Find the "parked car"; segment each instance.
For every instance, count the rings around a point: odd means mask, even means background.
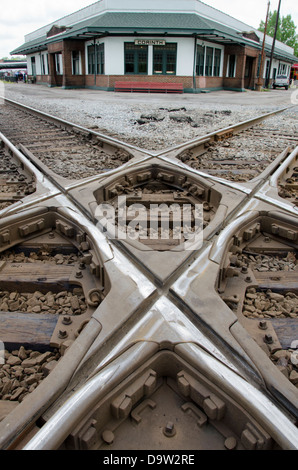
[[[288,90],[289,84],[289,77],[288,79],[287,75],[277,75],[275,79],[272,84],[274,89],[281,87],[285,87],[286,90]]]

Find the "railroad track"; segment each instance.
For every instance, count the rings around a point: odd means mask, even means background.
[[[36,111],[9,100],[4,101],[8,104],[1,107],[0,119],[2,132],[13,144],[22,146],[37,157],[41,163],[46,165],[49,170],[68,180],[78,180],[89,177],[102,172],[117,168],[139,153],[134,147],[134,155],[131,154],[131,147],[120,142],[76,125]]]
[[[297,135],[289,134],[287,127],[278,131],[274,128],[275,124],[273,124],[271,129],[267,122],[271,123],[269,114],[267,121],[258,121],[254,120],[228,128],[204,138],[195,145],[187,145],[185,149],[182,148],[176,156],[181,161],[195,169],[204,171],[211,175],[237,182],[246,182],[257,178],[277,157],[287,146],[293,150],[297,145],[298,139]],[[256,124],[251,128],[252,122]]]
[[[5,154],[4,147],[0,151],[0,181],[1,185],[0,202],[0,209],[4,209],[15,202],[23,198],[27,195],[34,193],[36,189],[34,181],[30,174],[26,174],[17,160],[12,157]]]
[[[0,211],[0,300],[1,334],[5,352],[0,370],[0,444],[2,449],[193,449],[298,449],[297,411],[298,395],[297,341],[298,337],[297,232],[297,137],[269,127],[271,114],[224,129],[156,154],[145,151],[9,101],[0,108],[2,184],[10,193]],[[175,207],[165,227],[160,210],[152,228],[150,207]],[[181,210],[188,207],[188,237],[181,230]],[[197,206],[201,208],[201,237],[194,237]],[[109,225],[100,211],[108,207],[115,217],[115,224]],[[240,153],[242,141],[253,159],[247,161]],[[122,197],[126,200],[125,212],[120,215]],[[13,190],[13,178],[20,184]]]

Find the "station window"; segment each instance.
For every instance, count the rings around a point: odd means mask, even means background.
[[[153,51],[153,74],[173,75],[177,74],[176,73],[176,68],[177,48],[177,44],[167,44],[164,46],[154,46]]]
[[[104,48],[104,44],[102,43],[97,46],[97,73],[100,74],[104,74],[105,72],[105,57]]]
[[[280,63],[278,67],[278,73],[279,75],[286,74],[287,74],[287,66],[286,64],[282,64]]]
[[[97,44],[90,46],[89,45],[87,51],[88,59],[88,74],[104,74],[105,66],[104,46],[103,42],[102,44]]]
[[[199,45],[197,45],[196,64],[196,75],[200,76],[204,76],[204,69],[205,53],[205,49],[203,46]]]
[[[197,44],[196,63],[196,75],[201,76],[220,76],[221,56],[221,49],[211,47],[207,47]]]
[[[45,65],[45,57],[42,53],[41,58],[41,71],[42,75],[45,75],[46,74]]]
[[[62,74],[62,54],[60,53],[56,53],[55,56],[55,68],[57,76]]]
[[[212,72],[213,54],[213,48],[209,47],[207,47],[206,49],[206,53],[205,70],[205,76],[212,76]]]
[[[136,45],[133,43],[125,43],[125,54],[124,52],[125,60],[125,74],[148,74],[148,46]]]
[[[73,75],[80,75],[80,52],[78,51],[72,51],[72,71]]]
[[[250,78],[252,73],[254,61],[256,59],[252,58],[254,57],[246,56],[246,61],[245,66],[244,77],[246,78]]]
[[[35,56],[33,57],[31,57],[31,68],[32,76],[36,76],[36,65]]]
[[[229,55],[228,64],[228,74],[227,74],[229,78],[234,78],[235,76],[236,60],[236,56],[234,55]]]
[[[213,76],[220,76],[220,72],[221,56],[221,49],[214,48],[214,54],[213,71]]]

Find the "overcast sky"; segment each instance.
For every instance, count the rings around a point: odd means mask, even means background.
[[[68,14],[69,14],[95,2],[91,0],[0,0],[0,58],[5,57],[10,57],[10,52],[24,43],[24,36],[29,33]],[[249,0],[244,2],[240,0],[206,0],[205,3],[226,13],[244,22],[249,25],[257,28],[261,20],[265,21],[268,0]],[[298,4],[297,0],[281,0],[281,17],[291,13],[292,18],[297,26],[296,32],[298,33]],[[278,0],[270,0],[271,10],[277,9],[278,4]],[[147,0],[149,7],[151,1]]]

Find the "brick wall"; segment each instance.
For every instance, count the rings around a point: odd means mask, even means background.
[[[93,75],[86,75],[85,80],[85,86],[90,87],[96,86],[97,87],[105,88],[109,88],[110,84],[110,76],[104,75],[96,75],[96,77]]]
[[[244,70],[244,48],[240,46],[225,46],[225,52],[223,68],[223,76],[224,74],[223,84],[224,88],[244,89],[244,82],[243,78]],[[231,54],[236,56],[236,68],[235,77],[227,77],[228,58]]]
[[[95,81],[94,75],[86,75],[85,85],[88,87],[93,87],[93,86],[105,88],[114,88],[116,81],[137,81],[141,82],[143,81],[157,83],[182,83],[185,90],[186,89],[193,89],[193,77],[189,76],[178,76],[156,75],[149,76],[147,75],[108,75],[110,76],[103,75],[97,75]],[[223,77],[196,77],[196,88],[219,88],[223,87]]]
[[[49,74],[49,85],[52,86],[61,86],[62,84],[62,76],[56,74],[55,69],[55,54],[57,53],[61,53],[63,49],[63,41],[52,44],[48,44],[48,52]]]
[[[63,42],[63,87],[85,87],[85,76],[86,72],[85,67],[85,46],[84,42],[80,41],[72,40],[68,40]],[[80,52],[81,66],[81,75],[73,75],[72,60],[72,51]]]
[[[223,77],[211,77],[197,76],[196,79],[196,88],[202,89],[207,88],[222,88],[223,86]]]
[[[63,48],[63,41],[61,41],[59,42],[53,43],[48,45],[48,52],[51,53],[57,53],[62,52]]]
[[[94,75],[86,75],[86,86],[94,86],[101,87],[114,88],[116,81],[134,81],[141,82],[143,81],[157,83],[182,83],[185,88],[192,88],[192,77],[178,76],[156,75],[149,76],[147,75],[97,75],[95,84]]]
[[[48,48],[49,60],[49,75],[48,84],[52,86],[75,87],[85,87],[85,47],[83,41],[75,40],[67,40],[52,44],[49,44]],[[72,64],[72,51],[76,51],[80,52],[81,62],[81,75],[73,75]],[[55,54],[62,53],[63,75],[57,75],[55,71]],[[38,82],[43,82],[44,80],[39,79]]]
[[[258,59],[261,52],[261,51],[249,47],[245,47],[245,52],[247,57],[249,57],[252,61],[252,63],[251,78],[245,82],[245,87],[252,88],[250,89],[255,89],[255,88],[257,81],[257,71]]]
[[[250,88],[254,88],[257,80],[257,69],[258,59],[260,52],[259,50],[250,47],[246,47],[234,45],[225,47],[225,52],[223,68],[223,72],[224,78],[223,82],[224,88],[244,89],[245,87]],[[228,55],[236,55],[236,70],[235,77],[227,77]],[[245,78],[245,69],[247,60],[251,60],[252,64],[250,77]]]
[[[84,41],[78,40],[66,40],[48,45],[49,60],[49,77],[47,78],[41,76],[37,77],[37,81],[41,83],[47,83],[51,86],[76,87],[81,88],[95,86],[101,88],[113,89],[117,80],[179,83],[183,84],[184,89],[193,89],[193,76],[147,75],[95,75],[86,75],[85,56],[85,45]],[[225,52],[223,66],[223,77],[195,77],[195,85],[196,89],[206,89],[218,88],[235,89],[254,88],[257,81],[257,68],[258,58],[260,51],[250,47],[245,47],[238,45],[225,46]],[[80,51],[81,63],[81,75],[73,75],[72,64],[72,51]],[[227,72],[228,56],[233,54],[237,57],[235,77],[228,77]],[[63,75],[57,75],[55,71],[55,53],[62,53],[63,61]],[[250,77],[245,78],[245,69],[247,61],[250,61],[251,69]]]
[[[36,78],[36,83],[42,84],[46,84],[50,85],[50,80],[51,80],[49,75],[37,75]]]

